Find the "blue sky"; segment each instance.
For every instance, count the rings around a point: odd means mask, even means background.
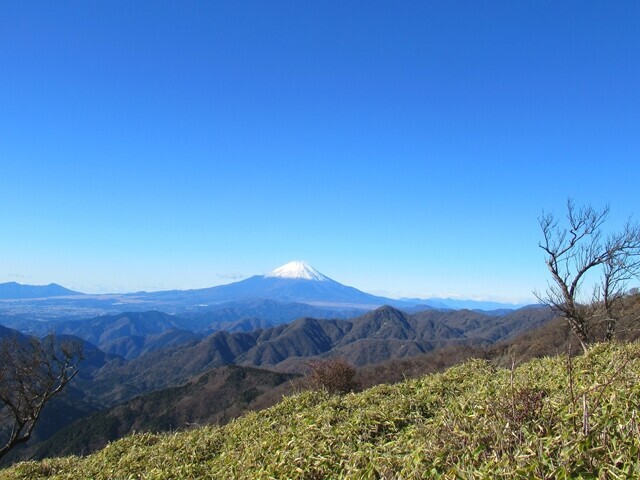
[[[88,292],[200,288],[266,272],[292,259],[303,259],[336,280],[370,292],[395,296],[450,295],[518,301],[532,299],[531,290],[545,288],[546,278],[537,219],[543,209],[562,212],[567,197],[597,206],[611,204],[613,229],[637,211],[640,146],[640,2],[547,1],[399,1],[200,1],[81,1],[0,3],[0,282],[57,283]]]

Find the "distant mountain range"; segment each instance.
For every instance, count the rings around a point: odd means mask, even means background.
[[[80,293],[68,289],[54,283],[47,285],[25,285],[14,282],[0,283],[0,299],[28,299],[39,298],[56,297],[74,295],[81,295]]]
[[[90,393],[104,405],[111,405],[153,390],[183,383],[193,376],[212,368],[233,364],[255,367],[276,368],[281,371],[298,372],[302,361],[311,357],[341,357],[358,366],[378,363],[395,358],[407,358],[448,345],[475,344],[490,344],[545,323],[554,315],[547,308],[523,308],[501,316],[466,310],[427,310],[411,314],[385,306],[350,319],[326,319],[303,317],[292,322],[267,328],[226,331],[194,330],[202,325],[198,322],[155,311],[125,313],[71,321],[36,322],[42,329],[38,335],[54,333],[60,338],[81,338],[86,344],[86,357],[78,379],[85,393]],[[12,337],[18,332],[0,325],[0,338]]]
[[[518,309],[527,305],[525,304],[478,300],[451,298],[441,298],[437,297],[424,299],[418,298],[404,298],[398,299],[405,303],[420,306],[426,306],[437,309],[463,309],[487,311],[497,311]]]
[[[54,284],[43,286],[20,285],[15,282],[0,284],[0,313],[16,315],[35,315],[39,318],[55,318],[88,317],[94,315],[136,311],[158,310],[169,313],[190,313],[207,312],[227,303],[255,303],[257,299],[286,303],[306,304],[325,311],[323,316],[314,311],[313,316],[328,317],[333,315],[328,312],[351,310],[371,310],[384,305],[389,305],[406,310],[433,308],[457,309],[466,308],[482,310],[513,309],[520,305],[449,299],[404,299],[398,300],[369,294],[331,279],[304,262],[293,261],[274,270],[266,275],[258,275],[233,283],[202,289],[141,292],[121,294],[84,295]],[[242,318],[217,319],[221,321],[234,321]]]
[[[104,403],[113,404],[143,393],[183,383],[193,376],[213,368],[230,364],[266,368],[275,368],[281,371],[298,372],[303,361],[312,357],[330,358],[335,357],[343,358],[357,366],[374,364],[396,358],[409,358],[444,346],[468,344],[491,344],[543,324],[554,316],[547,308],[525,308],[500,316],[466,310],[452,311],[428,310],[409,315],[388,305],[349,320],[302,318],[290,323],[246,332],[220,331],[201,338],[148,351],[142,355],[127,362],[113,362],[101,370],[94,380],[99,386]],[[113,390],[108,392],[103,385],[113,385]]]
[[[31,335],[42,336],[51,333],[77,336],[97,346],[105,352],[119,355],[127,359],[131,359],[149,351],[175,344],[184,343],[190,340],[202,338],[216,331],[245,332],[258,329],[266,329],[304,317],[312,317],[322,319],[347,319],[361,315],[368,310],[351,308],[345,309],[331,309],[316,307],[308,304],[279,302],[275,300],[250,299],[245,301],[231,302],[213,306],[206,309],[172,315],[158,311],[113,313],[85,318],[59,319],[37,319],[33,317],[20,315],[0,315],[0,324]]]

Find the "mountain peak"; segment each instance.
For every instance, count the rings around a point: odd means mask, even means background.
[[[301,279],[317,281],[329,281],[330,279],[315,269],[305,262],[301,261],[292,261],[277,268],[265,276],[268,277],[274,277],[294,279]]]
[[[26,285],[15,282],[9,282],[5,283],[0,283],[0,299],[15,299],[38,298],[54,297],[59,296],[74,295],[78,295],[81,293],[73,291],[54,283],[51,283],[47,285]]]

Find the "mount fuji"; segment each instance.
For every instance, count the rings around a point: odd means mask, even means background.
[[[288,302],[294,302],[326,307],[352,307],[364,309],[372,309],[384,305],[402,306],[407,303],[365,293],[355,288],[344,285],[328,277],[302,261],[292,261],[265,275],[256,275],[234,283],[201,289],[180,291],[171,291],[130,294],[148,300],[159,300],[170,302],[201,304],[215,304],[259,298]]]
[[[448,299],[402,299],[398,300],[372,295],[335,281],[302,261],[292,261],[275,269],[266,275],[256,275],[234,283],[201,289],[88,295],[63,289],[55,285],[40,287],[28,287],[47,290],[26,293],[12,284],[0,284],[0,314],[23,315],[30,318],[89,318],[97,315],[156,310],[172,314],[206,316],[199,320],[213,322],[264,319],[283,321],[302,316],[310,316],[328,318],[346,318],[387,305],[407,311],[415,311],[433,308],[440,309],[455,309],[462,308],[482,310],[511,309],[520,307],[515,305]]]

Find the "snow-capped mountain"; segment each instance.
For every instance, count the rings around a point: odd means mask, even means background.
[[[201,311],[230,302],[253,304],[258,300],[279,302],[288,305],[282,308],[299,311],[301,303],[335,312],[337,318],[347,311],[375,309],[383,305],[388,305],[408,311],[416,311],[429,308],[446,309],[468,308],[473,309],[512,309],[518,306],[505,304],[463,301],[457,300],[453,303],[446,303],[452,299],[393,299],[372,295],[335,281],[302,261],[292,261],[275,269],[266,275],[258,275],[233,283],[202,289],[141,292],[122,294],[85,295],[67,290],[61,293],[59,286],[32,287],[15,284],[0,284],[0,312],[3,305],[11,307],[9,311],[14,314],[31,314],[36,311],[40,317],[45,310],[50,317],[88,317],[106,313],[111,314],[121,312],[157,310],[170,313],[191,312]],[[25,287],[43,289],[47,291],[27,294],[21,290]],[[256,309],[248,308],[247,315],[251,317]]]
[[[331,279],[321,273],[305,262],[301,261],[292,261],[274,270],[264,277],[271,277],[295,279],[301,279],[317,281],[331,281]]]
[[[141,299],[160,301],[175,304],[179,303],[204,304],[210,305],[219,303],[241,301],[254,298],[270,299],[285,302],[293,302],[332,307],[352,307],[370,309],[387,304],[394,305],[405,305],[401,302],[365,293],[355,288],[344,285],[328,277],[304,262],[292,261],[264,275],[258,275],[233,283],[202,289],[183,291],[173,291],[131,294]]]

